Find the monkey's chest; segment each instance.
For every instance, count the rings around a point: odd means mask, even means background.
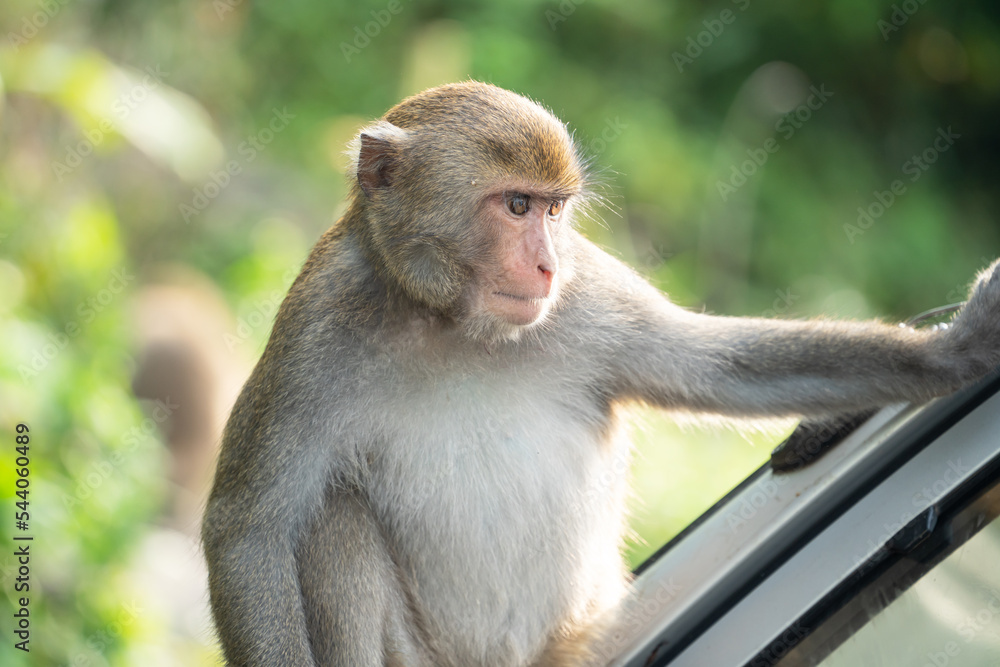
[[[512,663],[529,657],[557,625],[583,616],[606,596],[617,596],[621,569],[619,550],[629,447],[613,438],[609,417],[583,395],[564,388],[547,390],[512,382],[496,386],[432,387],[408,394],[393,407],[399,428],[389,435],[388,453],[374,478],[374,497],[384,499],[377,511],[386,525],[416,605],[435,633],[471,658],[483,651],[509,653]]]

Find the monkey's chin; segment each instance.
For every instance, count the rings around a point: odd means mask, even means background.
[[[552,306],[553,298],[522,300],[505,298],[490,292],[480,293],[480,298],[470,303],[468,309],[460,318],[465,334],[472,339],[492,345],[506,341],[518,341],[523,333],[544,321]]]
[[[521,297],[500,292],[493,292],[489,310],[506,323],[516,327],[526,327],[536,323],[544,317],[550,309],[551,299],[547,298],[531,298]]]

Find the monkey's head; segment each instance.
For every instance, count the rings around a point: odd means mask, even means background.
[[[569,228],[573,208],[579,206],[586,191],[586,175],[566,126],[541,106],[521,96],[485,83],[467,82],[434,88],[407,99],[388,111],[383,119],[362,130],[352,146],[357,178],[352,209],[363,221],[369,246],[382,277],[416,303],[461,323],[471,335],[481,338],[514,338],[524,329],[542,321],[554,303],[569,271]]]

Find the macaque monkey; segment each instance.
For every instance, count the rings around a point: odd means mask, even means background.
[[[686,311],[578,233],[573,221],[589,197],[586,171],[565,125],[540,105],[495,86],[470,82],[436,87],[405,100],[360,132],[352,147],[354,181],[348,211],[318,242],[278,313],[269,344],[233,408],[202,530],[215,620],[228,665],[283,667],[337,666],[491,667],[596,664],[602,624],[625,592],[627,576],[620,553],[627,481],[613,464],[628,455],[616,415],[618,405],[638,401],[668,409],[738,416],[836,414],[899,401],[923,402],[979,378],[1000,362],[1000,287],[996,264],[980,275],[951,329],[929,332],[870,322],[794,321],[721,317]]]

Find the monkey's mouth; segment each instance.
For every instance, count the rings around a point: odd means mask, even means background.
[[[499,291],[494,292],[494,294],[507,298],[528,303],[533,303],[542,301],[547,297],[533,297],[519,296]]]

